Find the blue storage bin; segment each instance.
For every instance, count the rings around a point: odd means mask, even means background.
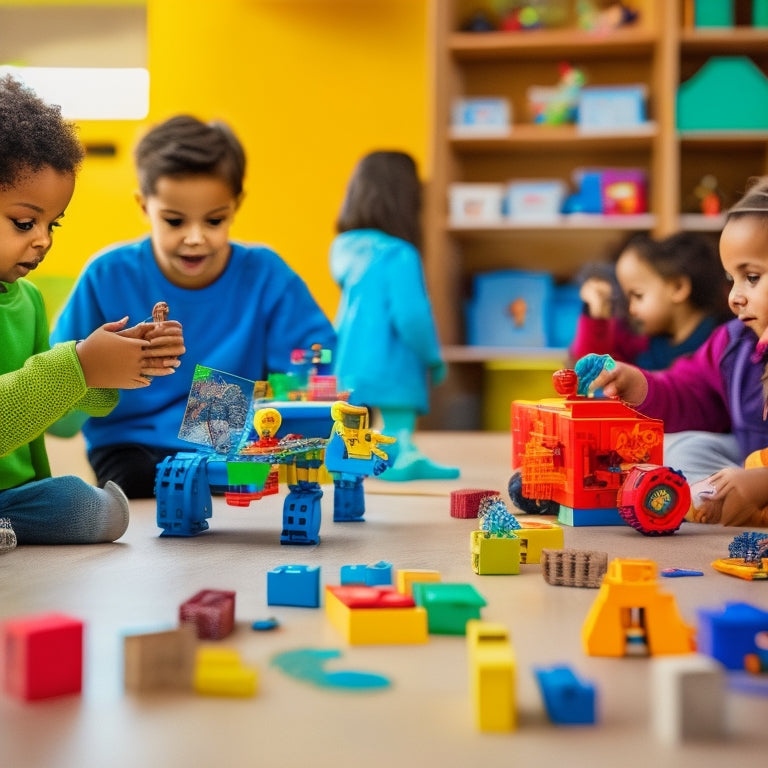
[[[545,347],[549,344],[548,319],[551,313],[554,288],[552,276],[547,273],[513,270],[477,274],[474,279],[473,296],[467,307],[467,341],[468,345],[495,346]]]
[[[552,309],[549,322],[549,347],[566,348],[570,346],[574,338],[579,317],[582,311],[582,301],[579,296],[580,286],[575,284],[567,284],[554,287]]]

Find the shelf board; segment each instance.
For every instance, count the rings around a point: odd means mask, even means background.
[[[680,41],[682,53],[691,52],[699,52],[711,55],[716,53],[757,54],[768,52],[768,29],[738,26],[733,28],[713,29],[696,28],[682,30]]]
[[[701,214],[681,214],[679,218],[679,224],[681,229],[686,231],[701,232],[717,232],[721,231],[725,223],[725,214],[720,214],[716,216],[712,216]]]
[[[505,219],[495,223],[465,223],[449,222],[448,231],[455,234],[469,233],[467,234],[502,233],[525,230],[618,230],[623,231],[650,230],[654,228],[656,223],[656,217],[652,214],[622,215],[571,214],[540,220],[517,220]]]
[[[686,130],[678,132],[678,138],[683,144],[700,146],[704,148],[725,148],[738,145],[746,147],[753,146],[757,148],[764,146],[768,143],[768,130]]]
[[[522,370],[538,370],[551,367],[557,368],[565,365],[568,359],[568,350],[564,348],[476,346],[470,345],[445,345],[441,350],[444,361],[448,363],[480,363],[496,361],[512,362]]]
[[[474,59],[513,58],[531,59],[556,56],[562,59],[577,57],[581,59],[618,58],[631,58],[649,54],[656,41],[656,35],[651,31],[640,27],[613,30],[605,34],[575,29],[541,29],[518,32],[495,31],[487,32],[457,32],[450,35],[448,46],[455,58],[466,60]]]
[[[595,131],[583,130],[574,125],[553,126],[530,124],[515,124],[508,133],[502,136],[497,135],[479,136],[463,135],[458,131],[452,131],[449,140],[452,147],[457,151],[478,152],[490,152],[524,150],[550,151],[554,149],[561,150],[583,151],[597,148],[612,151],[624,149],[641,149],[649,147],[658,134],[658,126],[654,121],[643,125],[618,131]]]

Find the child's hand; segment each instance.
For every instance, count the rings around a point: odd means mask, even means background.
[[[118,331],[120,335],[130,338],[142,339],[148,343],[145,347],[145,362],[141,372],[143,376],[164,376],[173,373],[180,364],[179,356],[185,353],[182,325],[177,321],[166,320],[161,322],[149,323],[141,323],[131,328]]]
[[[126,323],[127,317],[119,321],[103,325],[84,340],[77,343],[76,350],[84,376],[86,385],[90,388],[109,388],[130,389],[148,386],[151,381],[142,374],[145,357],[146,342],[142,339],[126,338],[117,333]]]
[[[604,397],[617,398],[631,406],[637,406],[645,400],[648,392],[648,384],[644,373],[638,368],[622,362],[616,362],[610,369],[604,368],[592,382],[589,387],[590,391],[602,390]]]
[[[598,277],[590,277],[585,280],[580,289],[580,298],[587,305],[587,309],[590,317],[597,319],[609,319],[613,313],[613,287],[608,281]]]
[[[762,510],[768,506],[768,467],[746,469],[730,466],[719,471],[706,480],[716,491],[708,498],[701,497],[699,506],[694,510],[693,521],[703,523],[719,523],[732,526],[764,525]]]

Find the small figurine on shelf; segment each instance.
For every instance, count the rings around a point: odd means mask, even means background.
[[[694,190],[694,194],[697,201],[700,212],[707,216],[718,216],[722,211],[722,198],[716,177],[711,174],[704,175]]]
[[[604,3],[597,3],[592,0],[579,0],[577,7],[578,26],[583,29],[596,32],[606,32],[635,23],[639,14],[623,2],[616,2],[604,7]]]
[[[534,122],[549,125],[560,125],[572,123],[576,121],[577,108],[580,90],[586,84],[586,79],[582,70],[574,67],[566,61],[559,65],[560,80],[556,88],[556,94],[534,118]]]

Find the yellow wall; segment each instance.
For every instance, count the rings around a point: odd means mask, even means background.
[[[399,147],[411,152],[423,165],[427,147],[426,0],[217,0],[214,12],[210,0],[148,0],[148,14],[151,85],[151,116],[155,121],[185,110],[207,119],[219,117],[232,123],[246,147],[249,162],[245,200],[233,230],[234,237],[268,243],[301,273],[330,317],[335,311],[338,295],[328,272],[327,255],[348,175],[359,155],[379,147]]]
[[[270,244],[302,275],[329,316],[334,315],[339,294],[329,275],[327,256],[335,220],[352,166],[363,153],[378,148],[401,148],[412,153],[426,171],[428,100],[426,61],[427,0],[216,0],[148,0],[148,50],[151,87],[150,123],[180,112],[190,112],[204,119],[221,118],[231,123],[244,143],[248,157],[246,197],[233,229],[233,237]],[[146,228],[132,197],[135,184],[130,154],[142,123],[82,123],[82,137],[87,142],[116,141],[119,154],[114,158],[88,157],[46,273],[76,275],[87,257],[107,243],[141,234]]]

